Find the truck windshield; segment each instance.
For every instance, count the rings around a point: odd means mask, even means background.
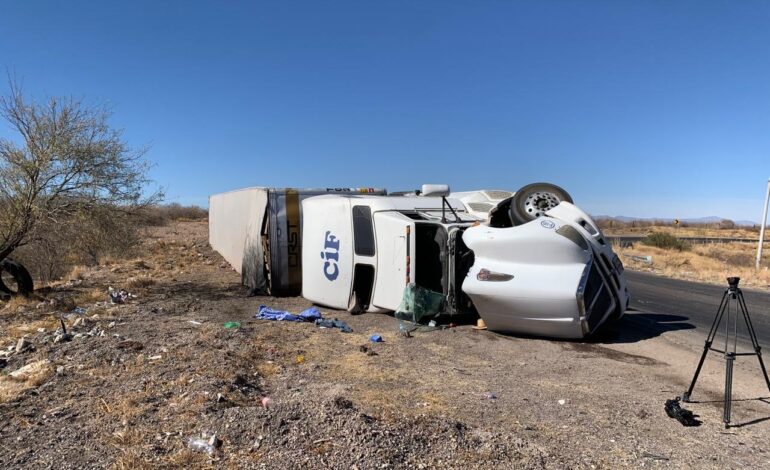
[[[352,209],[354,238],[354,250],[356,255],[367,256],[375,256],[375,245],[374,234],[371,211],[368,206],[354,206]]]

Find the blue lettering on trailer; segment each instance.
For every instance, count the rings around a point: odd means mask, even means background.
[[[325,276],[328,280],[333,281],[339,276],[339,268],[337,263],[339,260],[339,253],[340,241],[329,231],[325,232],[324,251],[321,252],[321,258],[325,260],[323,267],[323,271]]]

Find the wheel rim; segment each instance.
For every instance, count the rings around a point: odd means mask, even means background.
[[[537,218],[541,216],[549,210],[557,206],[561,201],[555,193],[539,191],[531,194],[525,199],[524,206],[525,211],[533,218]]]

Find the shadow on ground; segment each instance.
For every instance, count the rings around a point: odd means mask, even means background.
[[[695,329],[696,326],[688,322],[689,318],[682,315],[628,311],[620,320],[607,324],[587,341],[591,343],[607,344],[630,343],[641,341],[659,336],[666,332],[684,330]]]

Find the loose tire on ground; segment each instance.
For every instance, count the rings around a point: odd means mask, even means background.
[[[33,292],[34,288],[32,277],[23,265],[11,259],[5,259],[0,264],[0,292],[4,292],[11,295],[17,295],[28,296]],[[10,277],[15,281],[15,285],[8,285],[3,281],[3,277]]]
[[[555,207],[560,203],[565,201],[572,203],[573,201],[570,195],[563,189],[558,186],[548,183],[533,183],[525,186],[518,190],[513,197],[511,203],[509,213],[513,225],[518,225],[526,223],[541,216],[547,211]]]

